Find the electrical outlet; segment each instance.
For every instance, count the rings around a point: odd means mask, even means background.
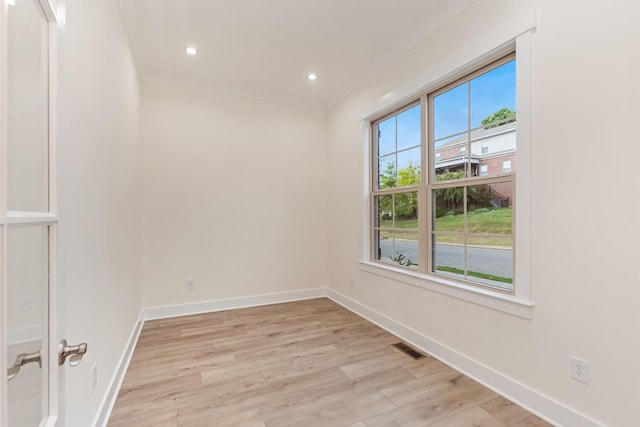
[[[193,279],[188,279],[186,282],[186,290],[187,290],[191,291],[194,290],[195,284],[195,280]]]
[[[590,362],[586,361],[570,355],[570,377],[578,381],[588,384],[590,383]]]
[[[92,389],[95,389],[97,384],[97,362],[94,362],[91,369],[91,375],[92,385]]]

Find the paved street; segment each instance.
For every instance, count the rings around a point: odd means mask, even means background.
[[[513,261],[513,253],[511,249],[503,249],[469,246],[467,249],[467,266],[468,270],[495,275],[503,277],[513,277],[512,267]],[[436,244],[436,265],[455,267],[460,269],[464,269],[464,247],[460,245],[442,244]],[[415,262],[418,260],[418,249],[416,241],[406,240],[395,240],[395,251],[403,253],[405,257]],[[391,239],[384,239],[381,241],[382,257],[383,260],[389,260],[393,250]]]

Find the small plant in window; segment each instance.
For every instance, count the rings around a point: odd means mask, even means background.
[[[390,258],[396,264],[409,267],[413,265],[417,265],[417,263],[415,263],[404,255],[404,253],[397,251],[396,252],[395,256],[391,255]]]

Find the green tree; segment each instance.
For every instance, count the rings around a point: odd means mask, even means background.
[[[467,202],[469,211],[474,209],[491,207],[491,202],[492,196],[490,188],[486,183],[481,185],[469,186],[467,190]]]
[[[516,112],[512,110],[511,111],[508,107],[504,107],[483,119],[481,123],[485,129],[496,127],[509,123],[516,121]]]
[[[461,210],[464,196],[464,189],[461,185],[460,187],[452,187],[436,190],[436,207],[442,207],[448,210]],[[464,176],[464,172],[457,172],[447,171],[436,176],[436,181],[447,181],[459,179]]]
[[[405,193],[398,193],[393,196],[395,200],[395,213],[393,203],[392,196],[380,196],[379,201],[379,209],[383,216],[387,216],[391,217],[395,214],[398,218],[414,218],[417,213],[417,207],[418,203],[417,192],[409,192]],[[392,163],[388,163],[385,168],[380,174],[379,183],[381,189],[387,188],[404,187],[417,185],[421,182],[420,167],[410,162],[408,166],[397,171],[397,176],[395,170],[395,165]]]
[[[420,168],[421,167],[414,165],[411,161],[408,166],[398,171],[398,187],[418,185],[421,181]]]
[[[395,164],[392,162],[387,163],[384,170],[380,171],[379,176],[379,188],[381,189],[392,188],[396,187],[396,182],[397,176],[396,178]]]

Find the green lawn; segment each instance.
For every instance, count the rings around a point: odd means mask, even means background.
[[[511,235],[513,231],[512,224],[512,208],[498,208],[486,211],[468,213],[467,232],[471,234],[477,233],[490,234]],[[464,232],[464,215],[453,215],[451,216],[444,216],[436,219],[435,232]],[[395,232],[395,238],[417,240],[418,221],[411,219],[397,219],[394,227],[401,230]],[[468,235],[467,242],[474,245],[504,247],[512,247],[512,237],[496,237],[472,236]],[[463,243],[463,237],[459,235],[438,234],[437,239],[438,243]],[[381,229],[382,238],[392,238],[392,231]],[[385,220],[381,222],[381,228],[389,228],[393,226],[391,220]]]
[[[512,284],[514,279],[498,276],[492,275],[484,273],[472,271],[467,271],[467,276],[469,276],[491,280],[506,283]],[[444,271],[453,273],[461,275],[464,275],[464,270],[453,267],[445,266],[437,266],[435,271]]]

